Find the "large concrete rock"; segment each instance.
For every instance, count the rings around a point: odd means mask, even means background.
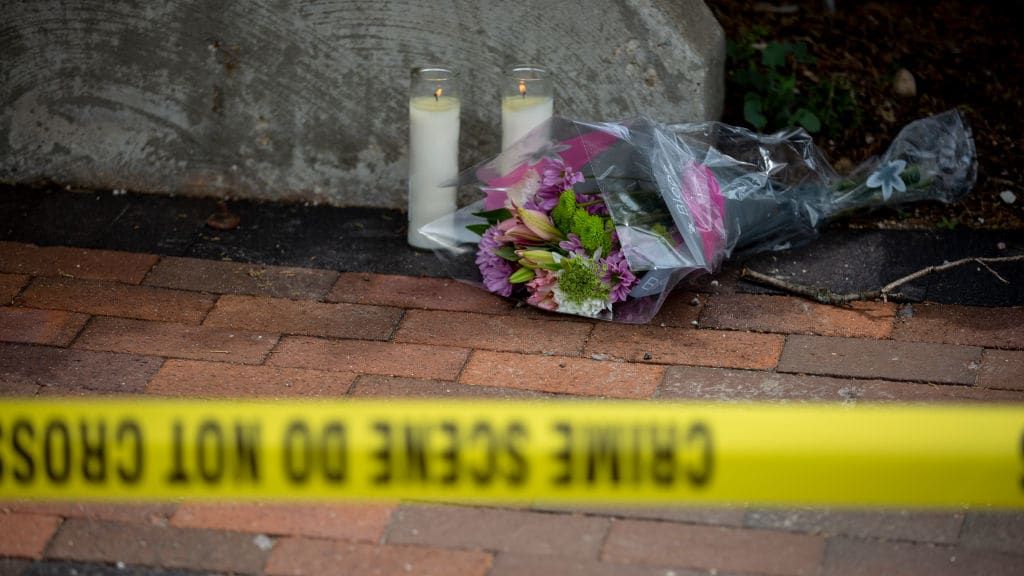
[[[301,0],[192,2],[187,0],[101,2],[40,0],[5,3],[0,31],[0,179],[13,183],[49,179],[80,186],[266,198],[300,198],[339,205],[405,206],[408,72],[415,65],[444,64],[462,71],[462,165],[467,167],[497,152],[500,137],[498,89],[502,68],[511,63],[539,63],[556,72],[556,114],[603,121],[640,114],[675,121],[717,118],[723,98],[724,38],[720,27],[701,0],[581,0],[573,2],[460,0],[418,1]]]

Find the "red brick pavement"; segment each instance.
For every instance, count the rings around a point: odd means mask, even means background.
[[[138,394],[195,397],[349,397],[366,396],[531,398],[568,397],[792,402],[834,400],[1022,402],[1024,391],[1024,308],[987,309],[931,304],[916,305],[908,316],[881,302],[834,309],[788,297],[739,294],[725,288],[717,294],[676,293],[650,326],[628,326],[561,317],[523,308],[451,280],[280,267],[0,242],[0,395]],[[173,504],[151,505],[0,502],[0,571],[16,571],[33,564],[86,564],[243,574],[461,574],[497,576],[551,574],[708,574],[845,575],[1019,574],[1024,562],[1024,514],[963,511],[885,511],[559,507],[520,509],[414,504]]]

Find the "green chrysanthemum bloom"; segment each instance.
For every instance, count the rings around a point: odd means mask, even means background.
[[[608,224],[609,220],[600,216],[588,214],[585,209],[578,209],[573,215],[572,232],[580,238],[580,243],[590,254],[594,254],[600,248],[602,256],[607,256],[611,251],[612,241],[611,230]]]
[[[557,228],[564,234],[569,234],[572,230],[572,218],[577,209],[574,189],[566,189],[560,196],[557,204],[551,213],[552,220]]]
[[[579,304],[593,300],[607,301],[610,290],[601,282],[599,266],[589,258],[581,257],[564,258],[561,262],[562,270],[559,275],[559,289],[567,300]]]
[[[611,252],[613,227],[610,218],[589,214],[585,208],[578,206],[575,193],[572,189],[567,189],[560,195],[558,203],[551,213],[552,220],[557,228],[565,235],[572,233],[580,238],[580,244],[592,255],[600,248],[602,255],[607,255]]]

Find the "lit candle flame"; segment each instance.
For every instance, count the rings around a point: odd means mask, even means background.
[[[527,87],[525,81],[526,80],[519,80],[518,87],[519,92],[522,97],[524,98],[526,97]]]
[[[435,100],[437,102],[442,95],[443,93],[443,88],[439,86],[438,86],[434,92]]]

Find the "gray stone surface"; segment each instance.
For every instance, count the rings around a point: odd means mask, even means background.
[[[27,182],[45,179],[86,187],[260,198],[297,198],[340,205],[405,207],[408,72],[415,65],[446,64],[462,70],[462,166],[467,167],[497,152],[500,137],[498,88],[503,68],[512,63],[539,63],[554,70],[557,114],[591,120],[610,120],[640,114],[671,121],[710,119],[720,114],[724,81],[724,33],[701,0],[604,0],[495,2],[472,0],[362,2],[354,0],[251,2],[95,2],[45,0],[5,4],[0,44],[0,181]]]

